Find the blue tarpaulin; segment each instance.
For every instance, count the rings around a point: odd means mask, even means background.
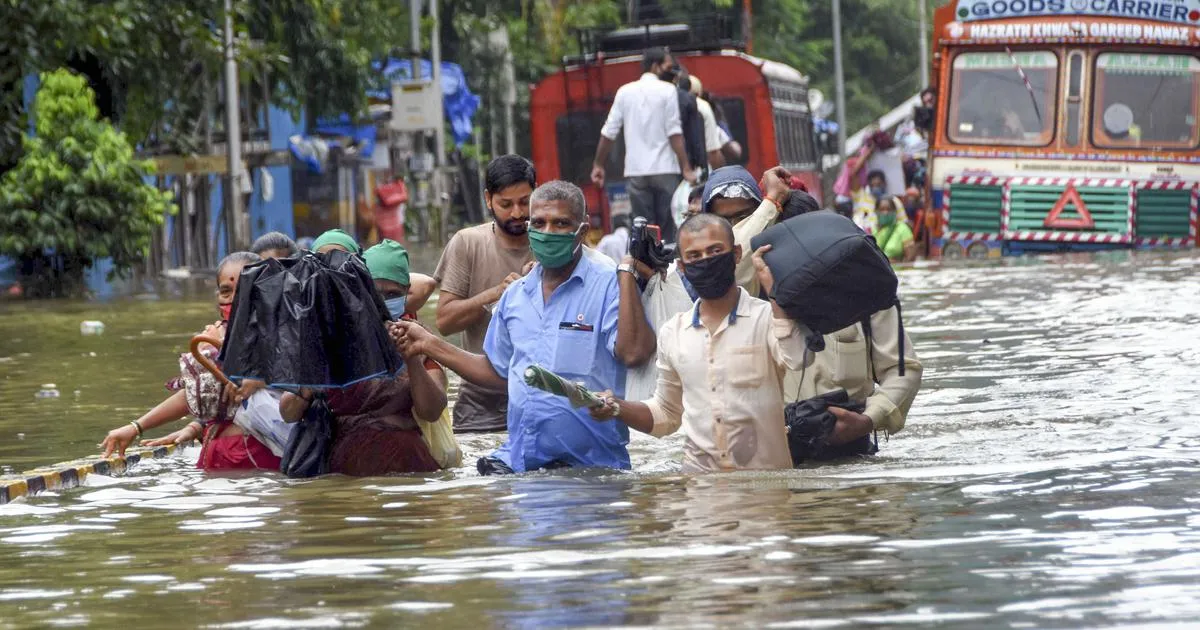
[[[441,79],[444,113],[451,126],[452,135],[457,146],[462,145],[469,140],[473,130],[473,117],[480,104],[480,98],[471,92],[461,66],[444,60],[441,64]],[[411,76],[411,60],[390,58],[382,66],[382,73],[385,80],[377,89],[367,92],[369,96],[379,99],[391,100],[391,82],[409,80]],[[432,63],[427,60],[421,60],[421,77],[432,77]]]
[[[300,161],[308,165],[313,172],[323,172],[329,148],[342,146],[341,139],[349,139],[363,158],[372,157],[377,134],[375,124],[354,124],[348,115],[344,114],[336,119],[319,120],[308,136],[292,136],[289,142],[292,153]],[[457,63],[441,62],[441,77],[444,114],[449,123],[456,146],[461,146],[470,139],[473,132],[473,117],[480,104],[480,98],[471,92],[462,69]],[[411,76],[411,60],[391,58],[377,66],[383,74],[377,88],[367,92],[369,97],[391,101],[391,82],[409,80]],[[432,64],[427,60],[422,60],[422,77],[432,77]]]

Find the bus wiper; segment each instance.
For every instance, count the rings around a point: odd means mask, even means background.
[[[1036,98],[1035,92],[1029,80],[1020,65],[1010,47],[1006,46],[1005,49],[1011,60],[1015,69],[1022,80],[1030,96],[1033,108],[1038,120],[1040,126],[1044,126]]]

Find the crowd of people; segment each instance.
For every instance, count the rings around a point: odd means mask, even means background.
[[[698,77],[688,76],[665,48],[646,51],[641,78],[619,88],[598,142],[591,181],[603,187],[609,154],[623,132],[631,215],[613,217],[613,230],[593,249],[585,244],[591,225],[583,190],[567,181],[539,182],[532,162],[516,154],[496,158],[486,168],[484,198],[492,220],[454,233],[431,276],[414,272],[404,247],[388,239],[364,251],[349,233],[332,229],[302,248],[285,235],[271,232],[257,240],[250,251],[227,255],[216,272],[219,320],[205,329],[198,355],[182,354],[170,397],[138,419],[109,432],[102,445],[105,457],[123,451],[146,431],[189,416],[189,424],[145,446],[201,440],[200,468],[279,470],[292,426],[304,417],[318,393],[306,388],[284,392],[252,380],[223,384],[211,369],[225,338],[241,271],[264,258],[285,258],[339,250],[361,257],[388,312],[385,327],[405,365],[395,377],[369,380],[323,394],[335,420],[327,470],[357,476],[433,471],[462,463],[456,444],[437,443],[436,422],[452,423],[454,433],[507,432],[504,444],[475,463],[481,475],[570,467],[630,468],[629,428],[660,437],[682,430],[686,437],[682,465],[685,472],[793,467],[784,417],[787,405],[844,390],[857,409],[828,407],[836,421],[826,440],[833,447],[901,430],[921,381],[922,367],[899,322],[899,309],[889,307],[814,344],[772,299],[774,279],[763,257],[770,246],[751,251],[751,240],[780,221],[822,208],[778,166],[756,178],[743,167],[725,164],[740,153]],[[913,260],[916,248],[905,201],[887,194],[886,175],[879,170],[860,175],[878,141],[849,163],[848,181],[858,181],[851,215],[891,260]],[[542,367],[599,395],[600,404],[585,409],[525,381],[530,366]],[[415,316],[437,290],[436,334]],[[463,379],[452,408],[448,409],[447,370]],[[687,211],[673,213],[672,202],[684,188],[686,181]],[[658,226],[652,238],[644,225]],[[457,346],[446,338],[462,334]]]
[[[566,181],[538,182],[532,162],[509,154],[488,164],[484,195],[493,220],[455,233],[430,277],[412,271],[403,245],[386,240],[364,251],[350,235],[333,229],[311,243],[313,252],[341,249],[361,256],[389,313],[385,324],[405,366],[394,378],[368,381],[326,394],[336,422],[329,458],[331,472],[360,476],[431,471],[459,464],[432,448],[422,429],[451,415],[455,433],[507,431],[503,446],[475,462],[481,475],[569,467],[629,468],[629,427],[656,436],[685,432],[684,471],[791,468],[783,415],[786,404],[840,389],[864,405],[862,413],[830,408],[837,420],[830,444],[846,443],[877,432],[899,432],[921,381],[921,366],[910,341],[898,339],[895,308],[874,314],[869,321],[826,336],[824,351],[812,352],[799,329],[770,298],[774,281],[760,251],[750,252],[750,240],[781,219],[821,209],[812,197],[789,186],[787,172],[772,168],[758,181],[740,165],[715,169],[696,198],[697,210],[677,227],[676,259],[656,269],[626,253],[618,263],[584,243],[590,224],[583,191]],[[313,401],[313,390],[277,391],[253,381],[223,386],[188,352],[180,356],[180,375],[169,384],[174,393],[142,417],[110,432],[102,444],[106,455],[123,451],[146,431],[191,416],[190,423],[145,445],[204,440],[198,466],[208,469],[252,468],[277,471],[289,429]],[[217,270],[217,308],[222,318],[202,332],[214,342],[203,350],[211,360],[222,343],[242,268],[263,258],[305,255],[287,236],[268,233],[249,251],[228,255]],[[527,383],[523,375],[529,366],[540,366],[599,394],[602,404],[587,410]],[[415,317],[434,291],[438,291],[435,334]],[[450,414],[446,395],[447,371],[456,372],[464,382]],[[445,338],[462,333],[460,346]]]

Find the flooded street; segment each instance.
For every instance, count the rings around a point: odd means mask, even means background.
[[[921,627],[974,628],[1183,627],[1200,619],[1200,381],[1200,255],[1196,254],[1115,252],[1092,255],[1012,259],[901,270],[905,322],[927,369],[906,428],[868,461],[772,474],[678,475],[682,438],[633,438],[634,473],[537,474],[503,479],[477,477],[472,467],[435,477],[285,479],[277,475],[207,475],[193,468],[198,449],[138,465],[125,477],[88,476],[84,487],[41,494],[0,507],[0,628],[86,625],[245,628],[302,627],[774,627],[778,628]],[[92,454],[107,431],[130,421],[161,400],[189,336],[216,318],[210,292],[197,291],[104,303],[0,303],[0,468],[7,473]],[[499,443],[496,436],[476,436],[462,442],[469,462]],[[103,320],[103,336],[80,336],[82,320]],[[50,382],[60,397],[35,397]]]

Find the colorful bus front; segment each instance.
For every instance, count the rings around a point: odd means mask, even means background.
[[[929,183],[935,218],[931,254],[946,257],[987,257],[1013,253],[1134,247],[1195,247],[1197,242],[1197,204],[1200,191],[1200,58],[1200,0],[958,0],[938,10],[935,20],[934,75],[938,98]]]

